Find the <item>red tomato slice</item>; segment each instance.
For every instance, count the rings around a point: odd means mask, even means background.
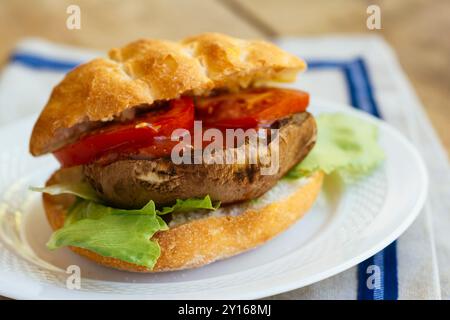
[[[176,142],[169,140],[173,130],[180,128],[192,130],[194,118],[194,104],[192,98],[185,97],[170,101],[169,106],[139,116],[129,122],[123,123],[113,123],[89,133],[76,142],[66,146],[54,152],[55,156],[64,167],[86,164],[94,161],[107,162],[127,155],[160,157],[169,155]],[[211,127],[220,129],[235,128],[254,128],[269,125],[274,121],[292,114],[305,111],[309,101],[309,95],[305,92],[287,89],[265,88],[258,88],[235,93],[224,94],[213,97],[196,98],[195,119],[202,120],[205,128]]]
[[[273,121],[292,114],[305,111],[309,103],[309,94],[302,91],[288,89],[268,88],[257,88],[235,93],[224,94],[216,96],[200,98],[196,99],[196,119],[203,121],[203,125],[207,127],[226,128],[250,128],[272,123]]]
[[[194,119],[194,106],[192,98],[186,97],[170,101],[169,107],[155,111],[151,111],[134,119],[133,121],[124,123],[115,123],[94,131],[83,137],[75,143],[68,145],[54,152],[54,154],[63,167],[66,167],[90,163],[106,153],[111,152],[119,152],[130,148],[137,149],[154,144],[155,140],[170,140],[170,136],[175,129],[181,128],[188,129],[192,128]]]

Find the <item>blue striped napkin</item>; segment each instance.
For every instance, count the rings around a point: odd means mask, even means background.
[[[450,210],[450,172],[446,155],[426,117],[420,104],[403,74],[391,50],[382,39],[375,37],[328,37],[303,39],[297,38],[279,39],[278,44],[291,52],[307,59],[309,70],[292,86],[304,89],[315,95],[347,103],[389,122],[403,132],[418,148],[426,160],[431,180],[430,198],[418,219],[400,238],[372,257],[345,272],[310,286],[272,297],[272,299],[357,299],[373,300],[394,299],[437,299],[450,297],[450,253],[448,232],[450,225],[448,214]],[[37,107],[44,105],[53,86],[62,79],[64,73],[77,65],[98,55],[100,53],[56,45],[37,39],[29,39],[20,43],[0,76],[0,125],[29,114],[38,112]],[[366,284],[371,273],[367,271],[369,265],[377,265],[381,271],[381,286],[370,290]]]

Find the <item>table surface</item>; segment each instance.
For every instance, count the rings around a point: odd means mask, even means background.
[[[317,0],[313,1],[299,0],[163,0],[146,1],[142,0],[114,1],[62,0],[5,0],[0,2],[0,64],[4,64],[16,42],[25,37],[35,36],[58,42],[99,49],[107,49],[121,45],[135,38],[146,37],[177,39],[193,34],[208,31],[222,32],[245,38],[272,38],[280,36],[311,36],[338,33],[361,33],[382,35],[394,48],[401,63],[423,103],[448,153],[450,150],[450,132],[447,128],[450,118],[450,41],[447,41],[450,30],[450,0],[423,1],[419,0],[369,1],[380,6],[382,29],[373,31],[367,29],[366,25],[368,1],[354,0]],[[81,30],[70,30],[66,29],[67,8],[72,3],[81,7]]]

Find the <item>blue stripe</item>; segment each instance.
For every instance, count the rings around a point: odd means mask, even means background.
[[[379,275],[379,281],[380,285],[372,289],[367,286],[367,282],[365,287],[369,289],[373,290],[373,294],[374,300],[384,300],[385,290],[385,278],[384,267],[379,269],[381,270],[381,271]],[[374,266],[384,266],[384,251],[382,250],[374,256],[373,257]],[[366,271],[366,278],[367,276],[367,269]]]
[[[396,300],[398,297],[398,284],[397,265],[396,244],[394,241],[392,244],[372,257],[361,263],[358,267],[358,299],[363,300]],[[344,68],[344,72],[348,83],[349,95],[351,103],[354,107],[365,111],[381,119],[381,116],[374,97],[373,89],[366,65],[363,59],[359,58],[348,63]],[[379,276],[379,286],[373,287],[368,285],[367,281],[372,279],[371,276]],[[380,274],[373,274],[378,270]]]
[[[396,240],[387,247],[383,250],[384,254],[384,269],[385,267],[384,280],[385,291],[384,300],[398,300],[398,280],[397,267],[398,269],[397,260],[397,255]]]
[[[306,59],[307,63],[308,69],[325,69],[336,68],[341,69],[345,67],[349,61],[345,60],[332,60],[334,61],[328,60],[314,60]]]
[[[372,257],[364,261],[358,265],[358,290],[357,295],[359,300],[394,300],[398,299],[397,251],[396,250],[396,241]],[[309,69],[320,69],[333,68],[340,69],[344,74],[347,84],[350,104],[356,108],[363,110],[381,119],[381,116],[374,95],[373,88],[367,67],[363,59],[357,57],[357,59],[344,61],[340,60],[332,61],[312,60],[307,62]],[[379,281],[375,282],[376,286],[374,287],[372,281],[375,277],[379,277]]]
[[[398,287],[397,264],[396,241],[372,257],[364,261],[358,265],[358,299],[369,300],[380,300],[385,299],[394,300],[398,298]],[[381,116],[374,97],[373,89],[366,64],[363,59],[359,58],[352,60],[308,60],[308,66],[310,70],[319,69],[337,69],[343,72],[347,83],[350,103],[354,107],[365,111],[377,117],[381,118]],[[81,62],[57,60],[31,54],[19,53],[15,53],[10,57],[10,61],[14,63],[18,63],[30,68],[66,72],[80,64]],[[370,288],[367,283],[378,269],[379,271],[379,285],[374,288]]]
[[[15,53],[9,57],[10,62],[20,64],[30,68],[37,69],[42,69],[46,70],[66,72],[80,64],[82,62],[67,61],[52,59],[32,54],[20,53]]]
[[[353,61],[348,63],[344,68],[344,72],[348,83],[351,105],[357,108],[365,111],[379,118],[381,118],[377,105],[375,101],[371,83],[365,63],[362,59],[358,58]]]
[[[394,300],[398,299],[398,288],[396,243],[395,241],[372,257],[362,262],[358,266],[358,299],[363,300]],[[380,277],[379,286],[373,287],[369,286],[375,281],[374,277]],[[373,266],[379,267],[375,270],[373,268]]]

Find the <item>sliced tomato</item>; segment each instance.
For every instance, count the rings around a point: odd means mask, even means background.
[[[137,157],[160,157],[169,155],[173,147],[177,142],[170,141],[170,136],[175,129],[181,128],[192,131],[194,118],[194,104],[192,98],[184,97],[169,102],[169,107],[163,107],[157,110],[148,112],[135,118],[131,121],[123,123],[112,123],[89,133],[77,141],[54,152],[55,156],[64,167],[79,165],[99,161],[100,163],[112,161],[121,157],[133,155]],[[263,88],[258,88],[235,93],[222,94],[217,96],[197,98],[195,102],[195,120],[202,120],[204,127],[223,129],[232,128],[254,128],[269,125],[274,121],[292,114],[305,111],[309,102],[309,95],[305,92],[287,89]]]
[[[203,121],[203,125],[207,127],[226,128],[250,128],[262,125],[269,124],[275,120],[288,116],[292,114],[305,111],[309,103],[309,94],[302,91],[288,89],[270,88],[255,88],[236,93],[223,94],[219,96],[196,98],[196,119]]]
[[[192,128],[194,119],[194,106],[192,98],[186,97],[170,101],[169,107],[147,113],[137,117],[130,122],[122,123],[115,123],[93,131],[79,140],[54,152],[54,154],[63,167],[66,167],[90,163],[107,153],[112,152],[118,153],[124,150],[137,149],[154,145],[156,141],[170,140],[170,136],[175,129],[181,128],[188,129]],[[160,146],[156,149],[160,150]]]

